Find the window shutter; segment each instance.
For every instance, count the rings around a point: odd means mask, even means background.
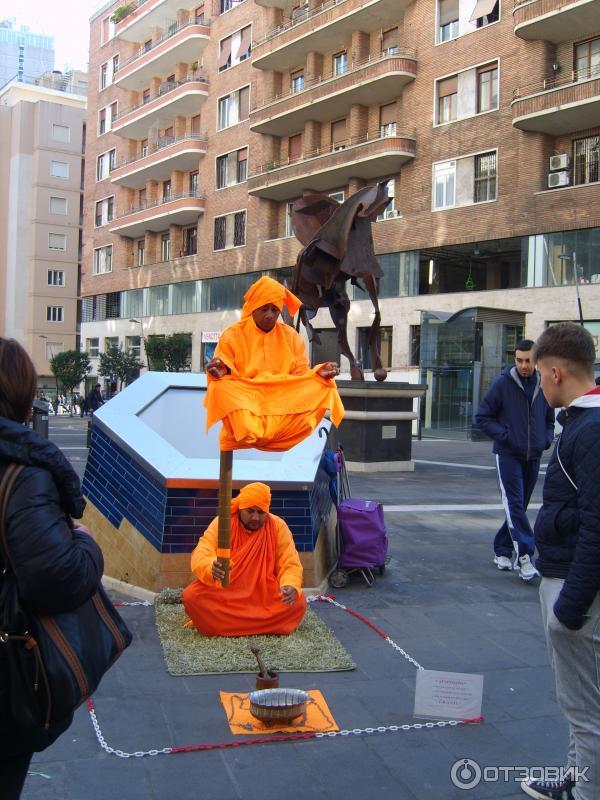
[[[477,0],[473,13],[470,18],[470,22],[474,22],[479,19],[492,13],[498,1],[499,0]]]
[[[239,90],[239,121],[244,120],[248,118],[249,114],[249,94],[250,90],[248,86],[246,86]]]
[[[238,161],[239,162],[246,161],[248,157],[248,149],[247,147],[245,148],[241,148],[241,149],[237,151]]]
[[[459,5],[458,0],[440,0],[439,7],[439,25],[443,26],[459,18]]]
[[[301,156],[302,150],[302,134],[300,133],[289,137],[288,146],[288,152],[289,160],[292,161],[298,160]]]
[[[235,57],[238,61],[245,55],[247,55],[250,49],[251,39],[251,26],[246,26],[241,32],[241,39],[239,47]]]
[[[457,93],[458,83],[458,76],[455,76],[438,81],[438,98],[445,97]]]
[[[344,142],[346,138],[346,119],[344,119],[333,122],[331,128],[331,142],[334,146],[340,144]]]
[[[391,103],[380,107],[380,125],[385,125],[390,124],[396,122],[396,103]]]
[[[219,69],[224,69],[229,61],[231,54],[231,48],[232,42],[231,37],[227,37],[221,41],[221,49],[218,66]]]
[[[398,28],[396,27],[383,32],[382,37],[382,50],[386,50],[390,48],[398,46]]]

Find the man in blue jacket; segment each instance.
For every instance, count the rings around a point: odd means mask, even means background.
[[[551,406],[564,409],[557,418],[564,427],[548,466],[543,492],[543,504],[535,524],[535,535],[539,556],[536,563],[542,577],[539,589],[542,615],[551,664],[555,674],[557,699],[570,727],[568,771],[563,780],[550,782],[528,781],[520,785],[530,797],[552,800],[598,800],[600,793],[600,576],[600,387],[595,385],[593,367],[595,349],[592,337],[581,325],[561,323],[548,328],[538,339],[534,353],[540,374],[543,393]]]
[[[515,349],[515,366],[508,368],[491,384],[476,414],[476,421],[480,429],[493,440],[493,451],[495,455],[499,486],[506,519],[495,536],[494,545],[494,562],[500,570],[509,570],[515,567],[523,580],[528,581],[539,575],[531,561],[535,548],[533,532],[527,516],[527,508],[537,480],[542,452],[550,446],[554,437],[554,413],[546,401],[541,390],[539,375],[535,369],[532,356],[533,340],[520,340]]]

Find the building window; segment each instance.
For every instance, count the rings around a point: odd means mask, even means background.
[[[58,124],[52,124],[52,137],[54,141],[65,143],[70,143],[70,127]]]
[[[455,189],[456,161],[449,161],[439,163],[434,165],[434,208],[439,209],[451,207],[455,205]]]
[[[51,196],[49,200],[49,213],[53,214],[66,215],[67,213],[67,202],[66,198]]]
[[[197,196],[198,190],[198,181],[199,175],[198,171],[194,171],[189,174],[189,191],[191,196],[193,197]]]
[[[111,83],[113,79],[114,81],[114,75],[118,72],[119,66],[119,54],[117,54],[113,56],[112,61],[112,70]]]
[[[150,89],[148,88],[143,90],[142,97],[142,103],[144,104],[148,104],[146,103],[150,102],[151,96]]]
[[[201,133],[200,129],[201,123],[201,115],[196,115],[191,118],[191,134],[196,135]]]
[[[335,151],[344,149],[347,143],[346,138],[346,119],[341,119],[331,123],[331,148]]]
[[[112,14],[103,19],[102,24],[102,30],[101,43],[105,44],[113,38],[115,34],[115,22],[111,18]]]
[[[112,349],[119,349],[119,337],[118,336],[114,337],[104,337],[104,349],[106,353]]]
[[[223,39],[220,44],[218,70],[223,71],[241,62],[249,57],[251,50],[251,26],[249,25],[242,29]]]
[[[380,107],[379,111],[380,125],[380,136],[383,137],[396,135],[396,103],[394,102]]]
[[[172,184],[170,179],[163,181],[162,187],[162,198],[163,202],[169,202],[172,198]]]
[[[446,42],[459,36],[459,0],[438,0],[438,35],[437,39],[438,43]]]
[[[332,59],[333,73],[334,76],[338,76],[342,75],[346,73],[348,69],[348,57],[346,51],[342,51],[342,52],[335,54]]]
[[[304,70],[297,70],[299,71],[292,72],[290,76],[290,85],[291,93],[295,93],[299,92],[303,90],[305,85]]]
[[[392,177],[385,185],[388,197],[388,202],[382,212],[376,218],[377,221],[383,221],[383,220],[397,217],[398,215],[395,209],[395,181]]]
[[[498,68],[496,63],[478,68],[477,75],[477,113],[481,113],[487,111],[498,108]]]
[[[595,136],[578,139],[573,141],[573,153],[574,175],[573,182],[577,185],[596,182],[600,181],[599,165],[600,159],[600,136]]]
[[[107,132],[107,130],[110,130],[110,127],[107,128],[107,108],[101,108],[98,113],[99,114],[98,119],[98,134],[101,135]]]
[[[97,157],[96,181],[104,180],[109,177],[110,173],[116,166],[116,149],[113,149],[105,153],[101,154]]]
[[[395,27],[382,32],[381,46],[383,55],[393,55],[399,53],[398,42],[398,28]]]
[[[112,245],[108,245],[100,248],[95,248],[93,252],[93,274],[96,275],[108,273],[112,271]]]
[[[377,339],[377,344],[383,368],[390,369],[392,365],[392,334],[393,330],[391,326],[380,327]],[[358,329],[358,349],[363,367],[368,370],[374,369],[371,361],[369,343],[369,338],[370,328],[362,327]]]
[[[183,255],[186,256],[197,255],[197,228],[196,226],[184,229],[183,234]]]
[[[575,62],[574,66],[577,80],[585,80],[600,75],[600,37],[575,45]]]
[[[246,245],[246,211],[241,211],[219,217],[215,217],[214,224],[214,250],[219,250]]]
[[[249,100],[250,86],[245,86],[238,90],[218,99],[218,130],[222,130],[248,118],[249,114]]]
[[[498,21],[499,17],[499,0],[477,0],[473,13],[470,18],[470,22],[476,22],[477,29]]]
[[[410,325],[409,354],[409,366],[420,366],[420,343],[421,325]]]
[[[61,287],[65,285],[65,274],[63,270],[49,269],[47,272],[47,286],[57,286]]]
[[[302,133],[299,133],[289,137],[288,142],[288,158],[289,162],[294,162],[298,160],[302,157]]]
[[[89,357],[93,358],[97,358],[99,355],[99,340],[98,336],[93,338],[86,338],[86,351]]]
[[[141,355],[141,336],[129,336],[125,338],[125,346],[127,351],[131,356],[135,356],[139,359]]]
[[[438,125],[456,120],[457,116],[458,80],[458,76],[454,76],[441,80],[437,82],[438,92]]]
[[[195,8],[195,20],[196,24],[204,24],[205,14],[205,8],[204,4],[203,4]]]
[[[69,163],[51,160],[51,176],[61,178],[69,178]]]
[[[170,260],[170,235],[167,233],[161,235],[161,261],[165,262]]]
[[[337,191],[329,194],[329,197],[339,203],[343,203],[345,198],[345,194],[344,191]]]
[[[66,251],[66,234],[48,233],[48,248],[51,250]]]
[[[59,353],[64,352],[64,346],[63,342],[46,341],[45,346],[45,352],[46,360],[50,361]]]
[[[106,63],[101,65],[100,70],[100,85],[99,87],[102,91],[108,84],[108,63]]]
[[[286,203],[285,209],[285,228],[284,237],[290,237],[295,235],[292,223],[293,200],[292,202]]]
[[[241,183],[247,179],[247,170],[248,148],[245,147],[217,157],[216,162],[216,185],[217,189]]]
[[[496,151],[482,154],[475,156],[474,198],[475,203],[488,201],[496,199]]]
[[[112,196],[96,202],[95,209],[95,226],[99,227],[108,223],[114,218],[114,196]]]
[[[48,322],[64,322],[64,308],[61,306],[47,306],[46,310],[47,316],[46,318]]]
[[[137,258],[137,266],[142,267],[145,262],[145,239],[137,240],[137,246],[136,250]]]

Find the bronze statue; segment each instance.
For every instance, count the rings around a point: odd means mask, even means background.
[[[375,310],[375,316],[369,330],[369,351],[375,378],[382,382],[387,376],[387,372],[382,366],[378,345],[378,336],[380,325],[380,312],[378,304],[378,281],[384,274],[375,256],[371,228],[372,219],[383,211],[389,200],[385,183],[361,189],[342,203],[322,194],[309,195],[295,201],[292,207],[292,223],[295,234],[303,246],[296,260],[292,290],[303,303],[298,316],[305,326],[310,341],[321,342],[309,321],[319,309],[327,306],[337,331],[340,353],[346,356],[350,363],[350,372],[353,380],[364,380],[364,374],[349,345],[347,337],[347,320],[350,302],[346,287],[347,281],[368,293]]]

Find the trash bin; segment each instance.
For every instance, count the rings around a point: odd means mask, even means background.
[[[41,436],[48,438],[49,422],[48,407],[48,403],[45,401],[34,399],[33,404],[33,415],[32,419],[33,425],[33,430]]]

